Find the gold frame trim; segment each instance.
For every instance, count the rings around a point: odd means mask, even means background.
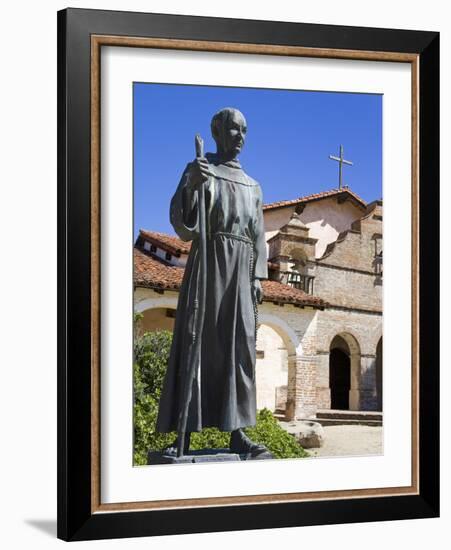
[[[96,513],[141,510],[196,508],[219,506],[261,504],[392,496],[419,495],[419,271],[419,55],[394,52],[385,52],[346,50],[270,45],[119,36],[105,35],[91,35],[91,42],[91,336],[91,513]],[[411,143],[412,159],[412,192],[411,196],[412,218],[412,379],[412,477],[411,486],[367,489],[221,497],[102,504],[100,498],[100,181],[100,52],[102,46],[113,46],[253,54],[342,59],[366,60],[411,63],[411,78],[412,107],[411,119],[412,129]]]

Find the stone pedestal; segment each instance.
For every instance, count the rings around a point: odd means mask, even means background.
[[[147,465],[166,464],[208,463],[217,462],[226,462],[237,461],[254,460],[273,459],[274,457],[269,451],[253,456],[249,453],[239,454],[230,452],[229,449],[203,449],[201,450],[189,451],[189,453],[180,457],[173,455],[164,454],[162,451],[149,451]]]

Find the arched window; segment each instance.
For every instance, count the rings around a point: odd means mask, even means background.
[[[290,256],[289,261],[290,267],[290,271],[287,272],[287,284],[295,288],[297,288],[309,294],[313,294],[313,286],[314,276],[308,274],[308,257],[304,250],[300,248],[294,248],[289,251]]]

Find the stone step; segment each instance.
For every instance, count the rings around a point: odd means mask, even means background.
[[[322,410],[317,413],[316,418],[312,418],[298,419],[304,421],[314,421],[319,423],[324,426],[343,425],[356,425],[379,426],[383,426],[383,415],[381,412],[373,411],[352,411],[330,410]],[[274,411],[273,416],[279,421],[286,422],[285,411],[279,409],[279,410]]]
[[[280,409],[278,409],[274,411],[273,414],[274,417],[279,420],[284,420],[285,418],[285,411]]]
[[[373,426],[377,427],[378,426],[382,426],[383,424],[382,420],[378,420],[362,419],[363,420],[355,419],[343,419],[317,418],[315,419],[305,419],[308,420],[312,420],[319,423],[323,426],[351,425],[358,425]]]
[[[316,414],[316,419],[347,420],[372,421],[377,421],[382,422],[383,418],[383,413],[379,411],[360,411],[338,410],[318,410]]]

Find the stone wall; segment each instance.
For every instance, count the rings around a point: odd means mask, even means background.
[[[350,408],[354,410],[376,410],[378,406],[376,382],[376,359],[377,347],[382,335],[382,314],[368,314],[331,308],[318,313],[316,324],[316,344],[317,348],[316,381],[317,403],[319,409],[330,409],[329,364],[329,354],[332,341],[339,334],[344,339],[351,349],[351,383]]]
[[[382,282],[380,277],[373,273],[369,273],[354,271],[347,269],[338,269],[332,266],[322,265],[318,263],[314,272],[315,276],[313,288],[313,294],[322,298],[329,303],[336,306],[342,306],[355,309],[367,309],[373,311],[382,311]]]
[[[257,349],[265,352],[264,358],[256,359],[256,374],[258,408],[267,407],[273,410],[276,408],[276,395],[284,391],[286,384],[286,413],[288,419],[314,417],[317,410],[330,408],[329,365],[329,353],[332,340],[337,334],[344,338],[351,352],[351,370],[352,384],[350,398],[351,409],[377,410],[376,375],[376,350],[382,334],[382,315],[334,308],[328,308],[323,311],[307,307],[302,308],[289,304],[283,306],[265,301],[259,308],[259,317],[260,327],[258,332]],[[135,289],[136,310],[144,311],[150,308],[158,308],[159,314],[167,308],[175,308],[178,296],[178,292],[167,292],[161,294],[149,289]]]
[[[340,236],[337,241],[329,246],[325,254],[317,260],[315,273],[314,288],[314,294],[319,296],[333,305],[345,306],[356,309],[367,309],[377,311],[382,311],[382,277],[377,268],[377,256],[382,250],[382,208],[380,203],[374,203],[369,208],[369,212],[361,219],[353,223],[351,228]]]

